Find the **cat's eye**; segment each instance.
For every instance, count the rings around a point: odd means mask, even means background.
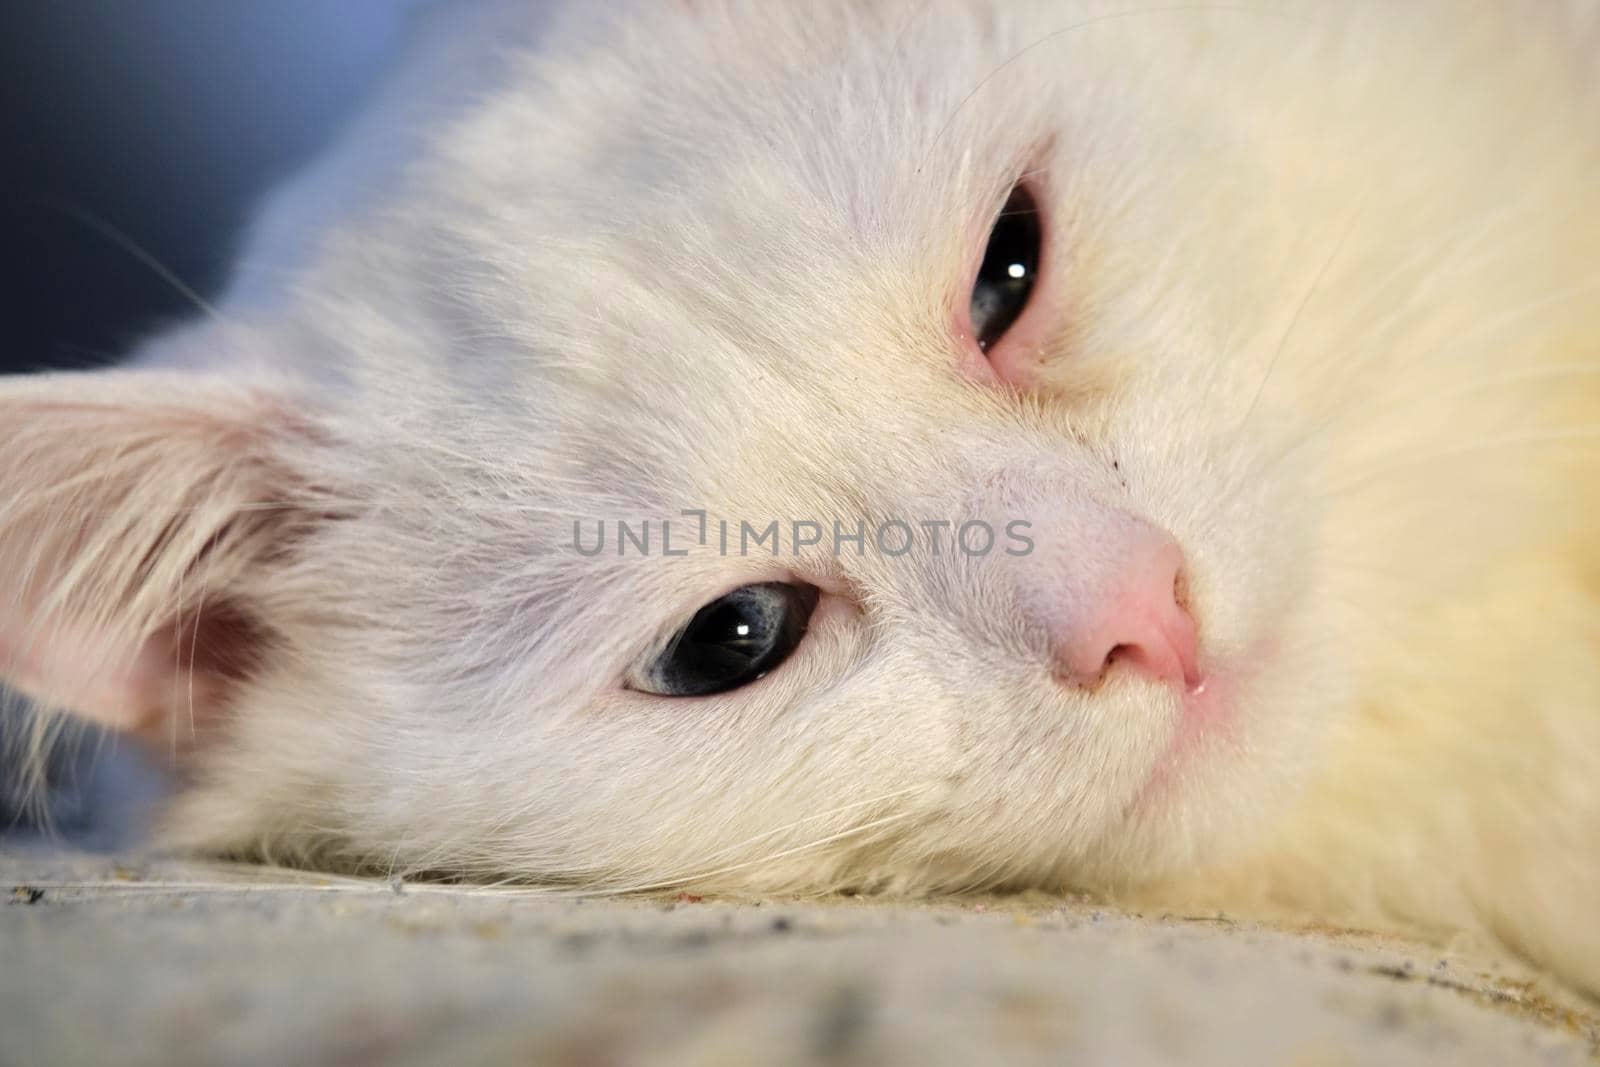
[[[980,349],[986,352],[1009,330],[1025,309],[1034,286],[1040,261],[1043,236],[1037,203],[1026,185],[1019,184],[1012,191],[993,225],[971,295],[970,318],[973,334]]]
[[[629,687],[661,696],[702,696],[728,691],[755,681],[781,664],[800,644],[818,600],[819,591],[810,585],[772,582],[743,586],[702,607],[659,655],[629,675]]]

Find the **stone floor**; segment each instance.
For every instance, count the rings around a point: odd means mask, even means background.
[[[1505,968],[1416,946],[1353,935],[1289,933],[1215,918],[1134,917],[1043,896],[929,903],[575,899],[533,892],[384,884],[237,867],[125,861],[11,850],[0,861],[0,1064],[348,1063],[711,1064],[1003,1063],[1144,1064],[1577,1064],[1595,1062],[1600,1023],[1587,1007]]]

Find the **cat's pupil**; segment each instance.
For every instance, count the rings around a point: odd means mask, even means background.
[[[637,679],[635,687],[664,696],[694,696],[723,692],[756,680],[786,659],[803,636],[819,595],[815,587],[786,583],[762,583],[739,588],[700,609],[669,646]]]
[[[1033,288],[1041,254],[1042,234],[1036,201],[1026,187],[1018,184],[1013,190],[993,226],[971,296],[970,319],[979,348],[986,352],[1014,324],[1024,309]]]

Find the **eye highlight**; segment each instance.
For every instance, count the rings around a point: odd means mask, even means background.
[[[788,658],[803,638],[820,593],[810,585],[772,582],[743,586],[702,607],[661,653],[626,679],[630,688],[660,696],[679,697],[711,695],[739,688],[765,675]]]
[[[1012,191],[993,225],[970,298],[970,318],[973,334],[980,350],[987,352],[1013,325],[1026,307],[1039,269],[1043,236],[1040,216],[1036,201],[1026,185],[1018,184]]]

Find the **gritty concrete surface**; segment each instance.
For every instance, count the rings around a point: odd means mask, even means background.
[[[928,903],[574,899],[548,894],[400,885],[225,867],[0,851],[0,1064],[362,1063],[690,1064],[1263,1064],[1592,1064],[1600,1029],[1588,1008],[1505,968],[1420,947],[1343,933],[1296,934],[1213,918],[1132,917],[1046,896]]]

